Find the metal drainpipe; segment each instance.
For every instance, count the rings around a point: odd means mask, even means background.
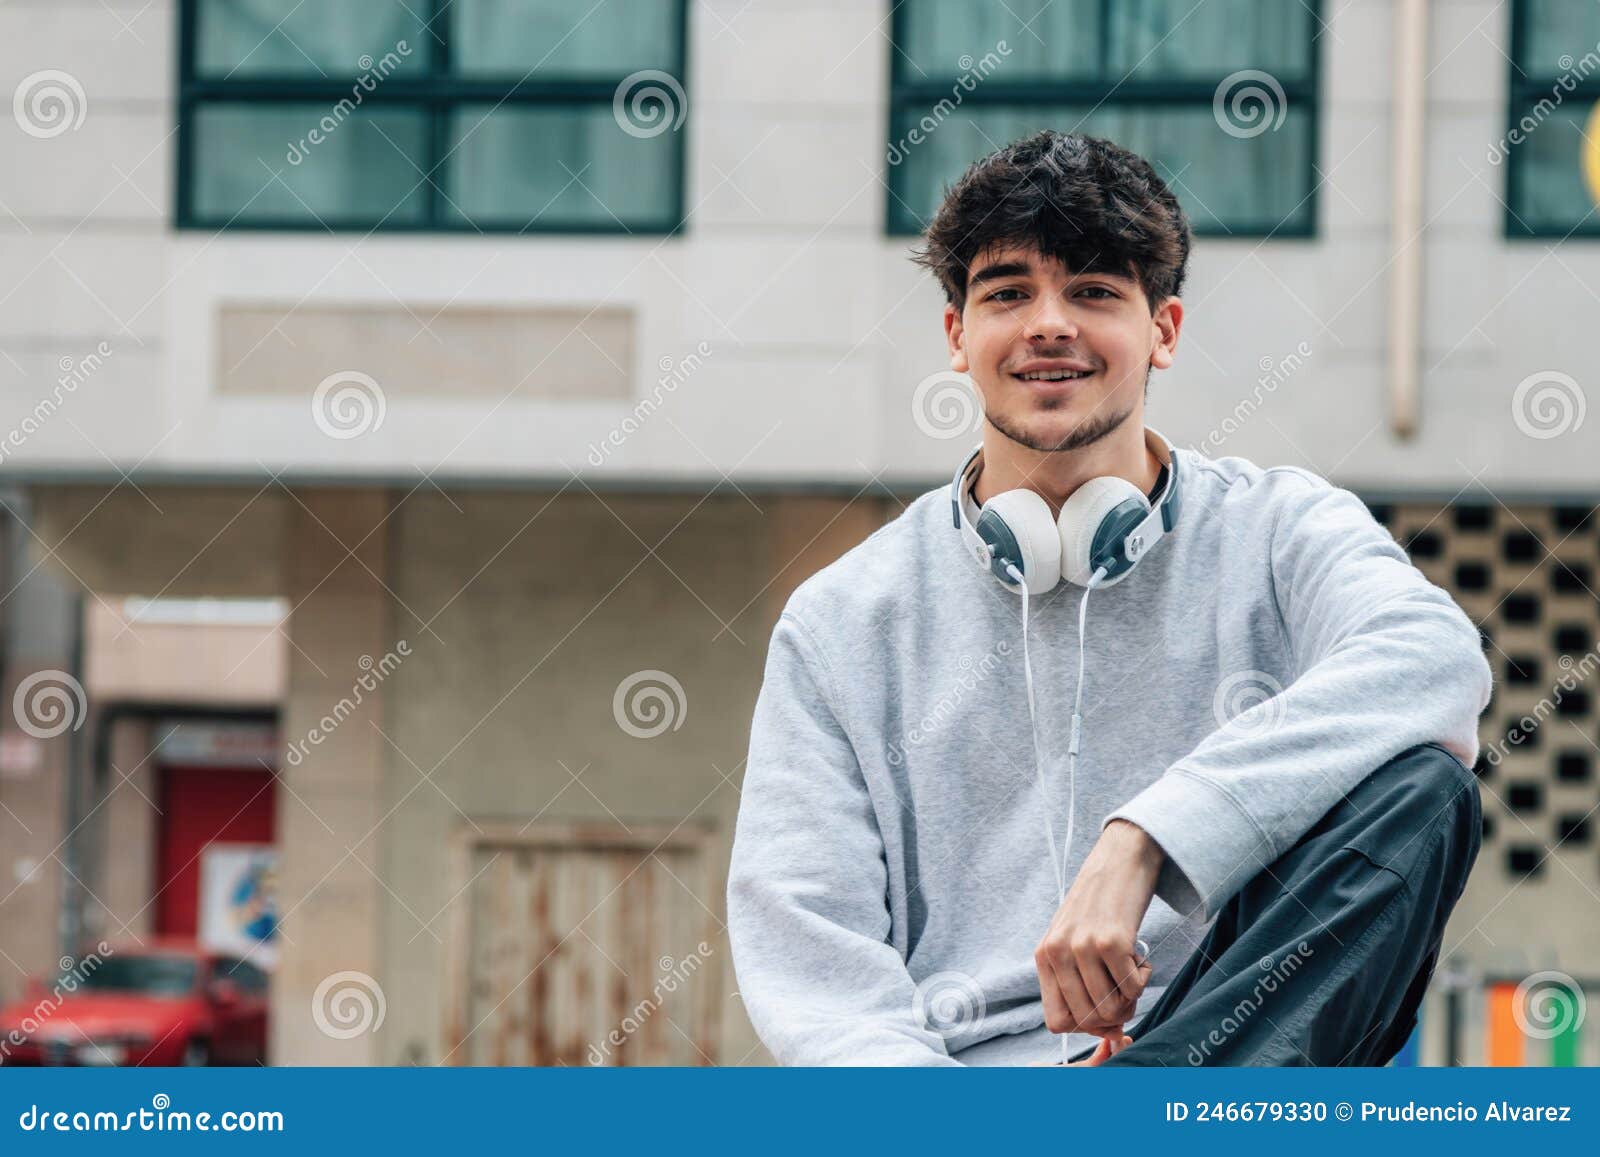
[[[1398,0],[1395,17],[1393,138],[1392,273],[1390,286],[1391,322],[1388,367],[1389,405],[1392,428],[1397,436],[1408,439],[1416,434],[1420,422],[1421,328],[1423,238],[1424,140],[1429,12],[1428,0]]]

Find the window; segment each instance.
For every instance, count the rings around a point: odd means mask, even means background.
[[[1487,159],[1506,168],[1506,237],[1600,236],[1600,113],[1600,8],[1590,0],[1513,0],[1511,20],[1510,110],[1505,138],[1490,147]]]
[[[424,230],[671,233],[681,226],[684,131],[687,103],[683,82],[686,0],[414,0],[323,0],[294,7],[275,0],[182,0],[181,19],[177,220],[180,227],[321,230]]]
[[[214,979],[222,979],[231,980],[240,991],[253,994],[264,993],[268,987],[268,976],[259,968],[245,960],[230,956],[220,956],[215,962]]]
[[[966,0],[906,0],[895,9],[892,36],[888,228],[893,235],[920,231],[943,192],[973,159],[1046,127],[1107,137],[1148,159],[1182,202],[1197,234],[1306,236],[1315,231],[1319,0],[1011,0],[1006,4],[974,4]]]

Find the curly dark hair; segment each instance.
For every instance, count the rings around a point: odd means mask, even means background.
[[[1026,245],[1062,262],[1072,273],[1101,272],[1135,276],[1154,311],[1165,298],[1181,293],[1191,246],[1190,225],[1177,199],[1146,160],[1106,139],[1047,130],[1006,146],[972,164],[946,195],[912,260],[937,276],[951,305],[963,309],[972,261],[993,245]]]

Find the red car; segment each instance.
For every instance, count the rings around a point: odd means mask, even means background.
[[[264,1063],[266,1047],[268,974],[240,957],[207,951],[188,941],[159,940],[113,948],[103,956],[89,957],[51,984],[31,980],[22,1000],[0,1009],[0,1065],[133,1065],[154,1066]]]

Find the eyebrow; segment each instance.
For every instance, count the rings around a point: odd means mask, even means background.
[[[968,289],[983,283],[1018,276],[1030,276],[1033,271],[1030,263],[1021,261],[1012,261],[988,265],[971,274],[968,281]]]

